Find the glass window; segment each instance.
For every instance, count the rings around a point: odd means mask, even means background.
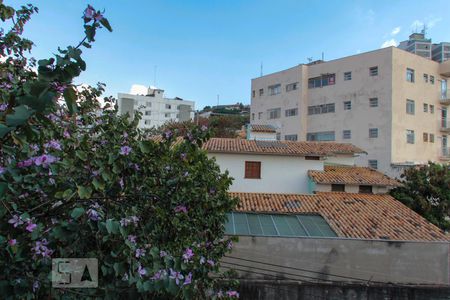
[[[252,122],[255,118],[255,114],[253,113],[252,112],[251,116]]]
[[[351,130],[343,130],[343,139],[351,139]]]
[[[269,95],[276,95],[281,93],[281,84],[275,84],[277,85],[273,85],[268,87],[269,93]]]
[[[327,132],[323,132],[307,133],[307,141],[335,141],[335,132],[333,131],[329,131]]]
[[[429,141],[430,143],[434,143],[434,134],[430,133],[429,136]]]
[[[434,114],[434,105],[431,105],[430,103],[429,107],[430,113]]]
[[[359,193],[370,194],[374,193],[372,191],[372,186],[368,185],[360,185],[359,188]]]
[[[309,89],[323,87],[323,86],[334,85],[335,83],[335,75],[334,73],[332,74],[324,74],[318,77],[316,77],[308,79],[308,87]]]
[[[377,76],[378,74],[378,67],[376,66],[374,67],[369,68],[369,75],[372,76]]]
[[[150,102],[146,102],[146,107],[151,107],[152,103]]]
[[[165,107],[167,109],[171,109],[171,105],[170,104],[166,104]]]
[[[259,96],[260,96],[264,95],[264,89],[259,89]]]
[[[423,76],[424,82],[427,83],[428,83],[428,74],[425,74],[424,72]]]
[[[407,99],[406,104],[406,113],[409,114],[414,115],[415,113],[415,101],[413,100]]]
[[[255,90],[253,90],[252,93],[252,97],[255,98],[256,94]]]
[[[344,110],[351,110],[352,105],[351,101],[344,101]]]
[[[428,133],[423,133],[423,140],[424,142],[428,142]]]
[[[435,83],[435,79],[434,76],[430,75],[430,83],[433,84]]]
[[[429,104],[425,103],[423,105],[423,110],[424,112],[428,112],[428,105]]]
[[[318,105],[312,106],[308,106],[308,115],[322,114],[327,113],[334,113],[335,111],[335,105],[334,103],[330,103],[328,104]]]
[[[288,84],[286,86],[286,92],[293,91],[293,90],[297,90],[298,86],[298,82],[294,83]]]
[[[298,139],[298,138],[297,134],[293,134],[289,135],[285,135],[285,140],[288,141],[297,141]]]
[[[145,111],[145,116],[150,116],[151,115],[151,111]]]
[[[263,114],[263,112],[258,112],[258,119],[261,119]]]
[[[271,109],[267,110],[268,119],[276,119],[280,118],[281,112],[281,108],[274,108],[276,109]]]
[[[368,166],[373,169],[378,169],[378,161],[376,160],[368,160]]]
[[[351,80],[352,78],[352,72],[344,72],[344,81]]]
[[[406,80],[409,82],[415,82],[415,74],[413,69],[407,68],[406,73]]]
[[[369,138],[377,138],[378,136],[378,128],[370,128],[369,131]]]
[[[288,117],[294,116],[298,115],[298,108],[295,108],[291,109],[287,109],[285,112],[285,116]]]
[[[171,114],[169,113],[165,113],[165,117],[167,118],[170,118],[171,116]]]
[[[245,177],[243,178],[254,179],[260,179],[261,177],[261,162],[253,161],[246,161],[245,164]]]
[[[372,107],[378,107],[378,98],[370,98],[369,101],[369,106]]]
[[[415,135],[413,130],[407,130],[407,143],[412,144],[414,144],[415,140]]]

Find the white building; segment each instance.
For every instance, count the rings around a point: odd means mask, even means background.
[[[188,101],[178,97],[172,98],[168,98],[164,97],[164,90],[151,86],[146,90],[134,94],[118,93],[118,105],[120,114],[129,114],[131,118],[134,117],[134,113],[139,110],[143,115],[139,125],[140,128],[149,128],[162,126],[164,124],[169,121],[177,121],[181,122],[191,120],[194,118],[194,113],[195,101]]]

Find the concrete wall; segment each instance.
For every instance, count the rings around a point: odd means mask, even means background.
[[[269,132],[260,132],[248,131],[250,132],[250,136],[246,139],[251,140],[270,140],[275,141],[276,139],[276,134],[274,131],[273,133]]]
[[[230,192],[252,192],[309,194],[307,170],[323,170],[323,161],[305,160],[303,157],[265,155],[229,154],[215,153],[209,153],[208,157],[215,157],[217,163],[220,167],[222,172],[226,170],[230,171],[230,176],[234,178],[233,184],[230,188]],[[248,179],[244,178],[245,172],[245,161],[261,161],[261,179]]]
[[[315,191],[318,192],[331,192],[332,190],[332,185],[330,184],[320,184],[316,183],[315,186]],[[384,194],[388,193],[389,189],[387,187],[383,186],[372,186],[372,190],[373,194]],[[359,185],[352,185],[346,184],[345,187],[345,192],[350,193],[359,193]]]
[[[403,284],[449,285],[449,243],[443,242],[411,242],[360,240],[333,238],[291,238],[239,236],[239,242],[235,244],[232,253],[223,259],[224,266],[242,269],[238,272],[241,277],[251,280],[260,279],[271,280],[280,279],[284,280],[291,279],[299,281],[303,280],[316,282],[314,278],[324,281],[329,280],[341,282],[386,282]],[[329,274],[351,277],[352,279],[333,276]]]
[[[359,157],[359,156],[358,156],[338,154],[334,156],[329,156],[325,158],[325,164],[336,165],[343,165],[354,166],[357,159],[358,161]],[[364,155],[366,154],[361,154]]]

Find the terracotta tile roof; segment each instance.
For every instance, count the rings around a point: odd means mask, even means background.
[[[323,156],[339,154],[348,154],[365,153],[363,150],[349,143],[323,142],[314,142],[274,141],[270,141],[248,140],[228,138],[212,138],[202,146],[203,148],[209,152],[214,153],[241,153],[282,155],[291,156]]]
[[[399,186],[400,182],[391,178],[384,174],[373,169],[366,167],[344,166],[325,166],[324,171],[314,170],[309,170],[308,173],[309,177],[316,183],[329,184],[353,184],[357,185],[362,184],[382,186]]]
[[[367,239],[379,239],[413,241],[449,241],[450,237],[444,234],[441,230],[401,203],[388,195],[382,195],[339,193],[328,192],[311,195],[281,194],[253,193],[231,193],[231,195],[239,198],[240,202],[236,211],[245,212],[312,213],[319,214],[326,219],[329,224],[340,237]]]
[[[264,125],[252,124],[254,125],[250,125],[251,129],[251,131],[256,132],[262,132],[275,133],[276,131],[274,127],[270,125]]]

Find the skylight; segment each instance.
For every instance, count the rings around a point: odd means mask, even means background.
[[[295,215],[273,214],[239,213],[233,212],[228,215],[228,221],[225,226],[226,234],[233,235],[275,236],[298,237],[336,237],[336,234],[325,220],[325,219],[317,215]]]

